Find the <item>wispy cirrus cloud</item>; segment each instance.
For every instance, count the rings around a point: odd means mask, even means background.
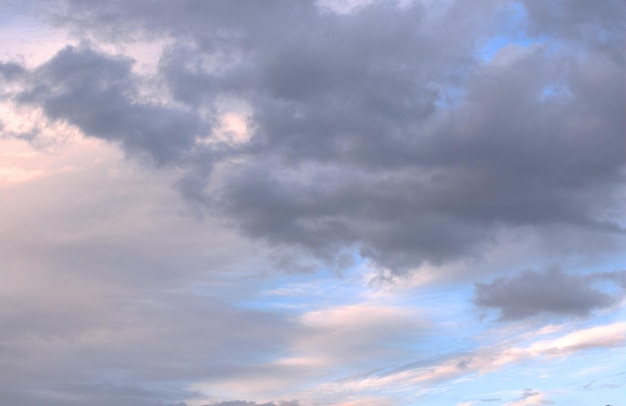
[[[531,388],[524,390],[523,394],[516,401],[506,403],[507,406],[526,406],[537,405],[552,404],[555,403],[547,399],[546,394],[536,391]]]
[[[435,389],[438,385],[495,372],[503,368],[532,359],[568,357],[580,351],[597,348],[608,348],[621,347],[626,344],[626,323],[620,322],[612,324],[582,329],[548,339],[538,339],[547,332],[541,329],[532,334],[528,334],[521,340],[515,340],[492,346],[476,349],[470,353],[451,356],[435,363],[421,362],[386,372],[372,374],[354,379],[321,386],[320,390],[335,391],[383,391],[389,388],[402,388],[406,391],[425,392]]]

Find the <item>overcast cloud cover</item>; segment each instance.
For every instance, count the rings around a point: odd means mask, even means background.
[[[0,258],[0,403],[20,405],[281,406],[338,405],[482,405],[601,404],[626,405],[625,240],[624,194],[626,138],[624,82],[626,5],[619,0],[484,0],[154,1],[0,1]]]

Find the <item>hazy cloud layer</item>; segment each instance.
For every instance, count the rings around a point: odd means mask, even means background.
[[[176,211],[178,204],[160,173],[154,177],[120,163],[121,156],[103,147],[89,149],[83,145],[71,159],[62,153],[51,158],[43,153],[20,158],[33,165],[46,160],[63,160],[64,172],[17,184],[1,185],[0,190],[0,255],[3,260],[0,293],[0,380],[1,403],[13,405],[114,405],[153,406],[160,401],[173,404],[199,396],[179,383],[204,379],[208,377],[238,375],[252,363],[283,353],[299,326],[284,315],[265,310],[240,308],[232,302],[249,297],[252,286],[238,281],[250,269],[260,272],[265,266],[253,248],[210,221],[199,224],[192,218],[181,217]],[[230,275],[218,284],[219,275]]]
[[[128,152],[148,154],[158,164],[174,163],[189,170],[179,187],[189,197],[220,213],[246,235],[280,246],[299,248],[333,264],[341,253],[355,249],[384,266],[399,270],[481,254],[499,228],[563,229],[566,233],[588,233],[590,239],[624,234],[616,217],[617,188],[623,181],[624,120],[623,61],[613,50],[623,48],[624,5],[615,1],[591,8],[584,2],[560,2],[545,6],[521,3],[453,2],[444,6],[413,2],[404,6],[375,2],[346,14],[331,13],[309,2],[234,5],[223,1],[204,3],[185,1],[157,6],[148,1],[99,3],[87,8],[84,3],[68,1],[47,6],[55,19],[80,35],[102,40],[131,41],[137,38],[167,40],[156,77],[150,82],[165,87],[164,104],[142,101],[137,90],[141,79],[131,73],[130,61],[95,51],[86,46],[65,49],[30,74],[28,89],[17,96],[21,102],[41,106],[49,119],[71,122],[86,134],[120,143]],[[476,41],[502,29],[504,33],[524,28],[517,16],[522,8],[528,11],[529,46],[505,46],[487,63],[477,57]],[[223,111],[233,105],[247,122],[248,143],[219,143],[213,126]],[[568,23],[555,30],[553,19],[567,19]],[[209,173],[214,164],[220,167],[218,175]]]
[[[593,285],[594,281],[603,280],[614,281],[623,285],[624,271],[600,273],[582,276],[568,274],[558,270],[549,270],[544,272],[526,271],[518,276],[499,278],[490,283],[476,283],[474,302],[479,307],[495,309],[499,311],[501,320],[509,320],[520,319],[544,313],[562,315],[587,316],[593,310],[607,308],[618,304],[625,294],[623,290],[618,294],[607,293]]]

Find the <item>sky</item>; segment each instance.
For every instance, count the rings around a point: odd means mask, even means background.
[[[160,1],[0,0],[0,403],[8,405],[129,406],[526,406],[535,405],[626,406],[626,191],[625,55],[626,3],[618,0],[296,0],[194,0]]]

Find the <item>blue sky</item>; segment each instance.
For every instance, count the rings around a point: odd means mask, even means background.
[[[624,253],[624,26],[626,6],[618,1],[388,1],[152,1],[0,1],[0,219],[0,326],[0,403],[21,405],[246,406],[435,406],[626,405],[626,257]]]

